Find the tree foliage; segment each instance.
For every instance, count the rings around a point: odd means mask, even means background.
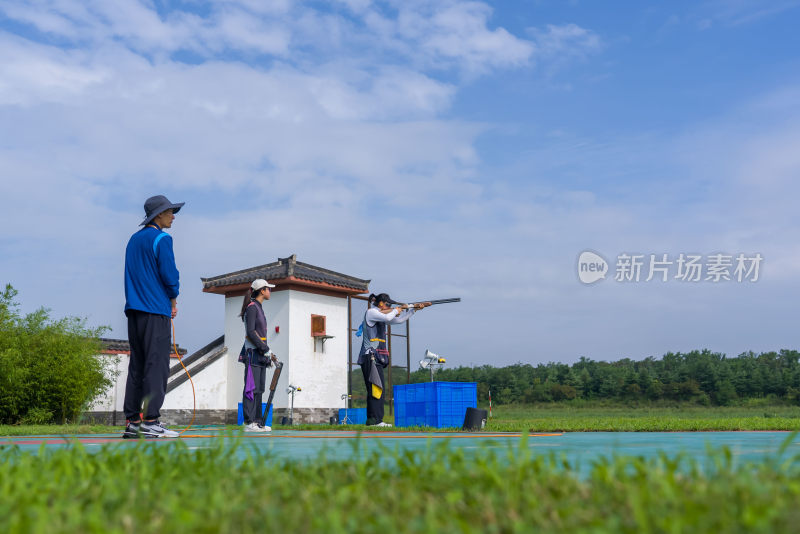
[[[446,368],[437,372],[435,379],[441,381],[464,381],[477,382],[479,402],[487,402],[490,387],[493,403],[501,404],[543,402],[578,399],[629,402],[668,401],[691,402],[703,405],[729,405],[743,400],[768,398],[800,405],[800,353],[793,350],[759,353],[747,352],[733,358],[706,350],[696,350],[685,353],[668,353],[660,358],[649,357],[638,361],[627,358],[612,362],[595,361],[584,357],[572,365],[552,362],[535,366],[521,363],[500,368],[490,366]],[[417,370],[411,374],[411,383],[430,380],[428,370]]]
[[[88,328],[84,319],[69,317],[57,320],[50,318],[49,310],[42,308],[24,316],[20,315],[15,298],[17,292],[9,283],[0,294],[0,424],[64,422],[75,421],[90,402],[112,385],[108,366],[110,361],[99,357],[101,346],[99,338],[107,327]]]

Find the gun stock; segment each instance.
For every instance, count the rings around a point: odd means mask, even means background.
[[[270,391],[269,395],[262,418],[262,426],[266,426],[266,421],[270,411],[272,404],[274,396],[283,366],[282,362],[275,363],[275,368],[269,390]]]

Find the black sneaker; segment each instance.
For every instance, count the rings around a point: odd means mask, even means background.
[[[135,439],[144,437],[141,433],[141,423],[128,422],[122,436],[125,439]]]
[[[179,437],[179,433],[168,429],[159,421],[143,421],[140,426],[140,432],[147,438],[157,437],[158,438],[175,438]]]

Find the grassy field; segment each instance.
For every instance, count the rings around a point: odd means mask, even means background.
[[[486,429],[494,431],[522,431],[527,430],[539,432],[616,431],[725,431],[748,430],[800,430],[800,406],[770,405],[754,405],[734,407],[705,407],[686,405],[677,407],[663,406],[632,407],[617,405],[598,406],[594,405],[544,404],[531,406],[507,406],[495,407]]]
[[[486,427],[486,431],[534,432],[623,431],[683,431],[800,430],[800,406],[757,404],[734,407],[705,407],[694,405],[668,406],[641,406],[553,403],[537,405],[516,405],[493,407],[493,415]],[[0,425],[0,436],[36,435],[41,434],[76,434],[122,432],[123,428],[97,425],[58,425],[16,426]],[[283,427],[276,425],[273,429],[320,430],[365,430],[376,431],[380,429],[361,425],[296,425],[292,427]],[[387,430],[395,431],[400,430],[419,431],[421,428],[398,429],[392,428]],[[385,421],[393,422],[392,417],[387,414]],[[459,429],[436,429],[440,431],[456,431]]]
[[[706,407],[694,405],[668,406],[631,406],[615,404],[600,405],[596,404],[549,403],[538,405],[514,405],[494,407],[485,430],[499,432],[565,432],[622,431],[642,432],[647,431],[737,431],[744,430],[783,431],[800,430],[800,406],[774,405],[750,405],[735,407]],[[294,429],[313,430],[325,429],[346,430],[379,430],[361,425],[334,426],[322,425],[295,425]],[[425,430],[417,427],[399,430],[417,431]],[[456,429],[435,429],[439,431],[460,431]],[[392,417],[387,415],[384,420],[392,422]]]
[[[504,451],[480,450],[468,457],[444,443],[435,444],[424,454],[387,452],[353,461],[279,461],[258,450],[247,450],[243,460],[235,442],[192,451],[181,440],[155,447],[143,441],[133,448],[106,447],[89,453],[80,446],[25,454],[13,447],[0,447],[0,533],[86,532],[138,533],[185,532],[256,532],[271,531],[346,533],[375,532],[537,532],[541,533],[586,532],[698,532],[793,532],[800,522],[800,458],[776,457],[761,464],[733,466],[724,450],[715,452],[703,468],[691,458],[618,458],[596,462],[587,474],[553,456],[532,456],[524,440]]]

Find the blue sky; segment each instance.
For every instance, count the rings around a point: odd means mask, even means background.
[[[797,347],[795,303],[800,300],[797,198],[800,188],[800,49],[797,38],[800,2],[739,0],[694,2],[501,2],[413,1],[265,2],[255,0],[195,1],[7,0],[0,4],[0,218],[0,282],[14,284],[26,312],[45,304],[56,316],[75,315],[112,327],[111,337],[126,337],[121,276],[125,243],[141,219],[144,198],[161,193],[187,204],[172,230],[183,286],[177,330],[180,344],[197,349],[222,331],[222,298],[201,293],[199,279],[297,254],[299,260],[373,280],[371,287],[404,299],[461,296],[462,304],[432,308],[414,319],[414,355],[430,347],[456,365],[631,358],[702,348],[733,354]],[[614,260],[620,253],[763,255],[758,283],[614,282]],[[590,286],[578,282],[576,260],[583,250],[597,250],[610,264],[613,276]]]

